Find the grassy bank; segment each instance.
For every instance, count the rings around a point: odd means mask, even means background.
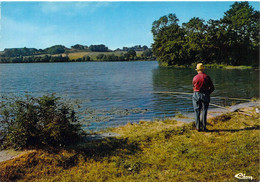
[[[231,69],[238,69],[242,70],[249,69],[253,69],[253,67],[251,66],[242,65],[238,66],[225,65],[221,64],[207,64],[206,63],[205,68],[216,68]]]
[[[209,132],[197,132],[194,127],[193,123],[188,124],[180,123],[170,120],[151,122],[141,122],[138,124],[128,124],[125,126],[111,130],[122,135],[120,137],[88,142],[69,148],[57,150],[35,150],[9,161],[2,162],[0,166],[0,178],[4,181],[12,180],[31,181],[236,181],[234,175],[241,172],[253,177],[259,181],[259,116],[253,109],[242,112],[230,113],[211,119],[208,126]]]

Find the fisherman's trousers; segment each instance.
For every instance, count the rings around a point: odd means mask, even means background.
[[[201,130],[205,131],[206,130],[207,118],[207,112],[210,100],[210,94],[206,93],[194,92],[192,97],[194,112],[195,110],[195,122],[197,130]],[[200,115],[202,109],[202,120],[201,122]]]

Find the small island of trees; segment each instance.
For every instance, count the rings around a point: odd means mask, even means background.
[[[259,11],[255,11],[249,4],[248,2],[235,2],[220,20],[209,20],[206,24],[204,20],[197,17],[192,18],[189,22],[183,23],[181,27],[178,23],[179,20],[175,14],[169,14],[168,16],[164,16],[153,22],[152,31],[154,39],[152,46],[153,53],[157,58],[161,66],[184,65],[190,65],[194,63],[202,62],[208,64],[221,64],[238,66],[236,65],[244,65],[259,66]]]

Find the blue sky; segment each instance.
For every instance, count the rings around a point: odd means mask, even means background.
[[[106,1],[96,2],[89,2],[85,1],[75,2],[59,2],[55,1],[51,2],[9,2],[1,2],[0,33],[0,50],[7,48],[25,47],[43,49],[55,45],[64,45],[67,47],[77,44],[87,45],[104,44],[111,49],[122,48],[123,46],[146,45],[150,47],[153,41],[151,30],[152,22],[169,13],[175,13],[180,20],[180,24],[188,21],[195,16],[205,20],[214,19],[220,19],[234,2],[229,1],[213,2],[199,2],[193,1],[189,2],[185,1],[181,2],[176,1],[156,2],[151,1],[135,2],[110,2]],[[259,1],[249,2],[256,10],[259,10]]]

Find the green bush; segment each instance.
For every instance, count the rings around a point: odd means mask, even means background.
[[[53,94],[36,98],[27,95],[25,98],[2,98],[0,112],[1,119],[0,122],[1,147],[5,148],[9,147],[17,149],[45,147],[49,146],[54,147],[58,147],[65,146],[78,141],[81,139],[82,130],[78,120],[77,119],[75,112],[71,106],[61,101],[60,98]]]

